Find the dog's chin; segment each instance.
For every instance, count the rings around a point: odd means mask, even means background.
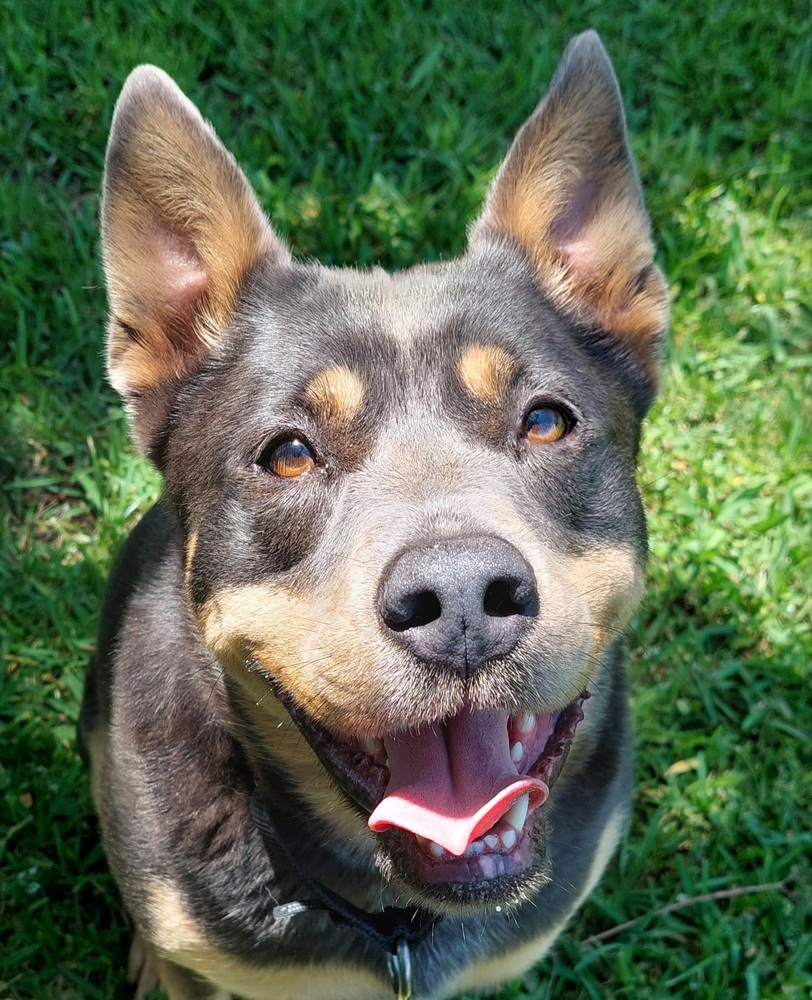
[[[548,861],[544,799],[562,771],[579,721],[583,718],[585,693],[563,708],[550,713],[504,715],[506,730],[503,737],[510,749],[517,781],[535,778],[535,785],[545,790],[540,804],[531,805],[531,794],[519,794],[487,829],[479,829],[461,853],[454,853],[432,840],[395,825],[378,832],[377,864],[383,876],[410,902],[439,913],[457,913],[501,905],[509,907],[534,894],[551,879]],[[390,775],[384,740],[342,737],[330,732],[308,715],[285,692],[277,694],[335,783],[366,817],[373,813],[387,794]]]
[[[460,915],[500,906],[509,908],[532,896],[551,880],[551,867],[547,859],[544,813],[543,808],[532,817],[522,835],[510,850],[499,843],[476,854],[458,857],[445,853],[440,857],[434,857],[413,836],[394,829],[380,836],[382,842],[378,857],[379,868],[384,876],[410,903],[443,915]]]

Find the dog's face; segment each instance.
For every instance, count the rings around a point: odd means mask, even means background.
[[[373,849],[384,874],[433,907],[517,899],[546,878],[544,806],[571,747],[588,742],[601,716],[599,673],[641,597],[646,531],[633,477],[640,421],[653,394],[658,346],[666,321],[665,291],[656,268],[611,66],[594,35],[572,44],[546,98],[522,130],[502,167],[461,260],[399,273],[343,271],[295,263],[265,220],[242,174],[193,107],[161,72],[143,67],[131,77],[118,105],[109,147],[103,215],[105,263],[111,302],[110,371],[133,411],[136,438],[162,468],[185,535],[188,602],[206,643],[224,667],[250,760],[279,763],[316,813],[328,794],[335,824]]]

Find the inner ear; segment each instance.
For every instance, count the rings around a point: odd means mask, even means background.
[[[142,386],[160,380],[162,370],[165,377],[186,367],[205,342],[206,320],[204,316],[212,274],[192,242],[158,213],[145,207],[142,224],[142,240],[137,256],[133,253],[127,266],[138,270],[140,286],[138,303],[128,303],[125,288],[117,298],[121,308],[137,316],[138,330],[136,337],[150,352],[151,367],[157,370],[150,376],[144,369],[137,375],[131,370],[125,374],[126,384]],[[122,317],[114,313],[113,322],[119,325],[123,323]],[[118,366],[115,373],[120,377],[124,374]]]
[[[589,220],[595,215],[599,204],[600,190],[595,175],[592,171],[586,176],[581,178],[571,191],[568,199],[562,207],[558,214],[554,216],[550,225],[550,238],[553,245],[558,246],[565,255],[571,246],[573,250],[578,242],[578,237],[584,230]]]
[[[210,276],[207,268],[191,242],[183,238],[180,234],[167,229],[156,231],[153,240],[155,247],[159,273],[164,287],[158,289],[168,302],[174,302],[179,313],[184,314],[193,312],[194,304],[202,299],[209,283]]]

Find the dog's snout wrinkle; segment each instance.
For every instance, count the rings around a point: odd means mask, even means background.
[[[505,540],[494,536],[473,536],[447,539],[406,549],[386,568],[379,590],[378,608],[381,620],[390,636],[421,661],[446,668],[465,676],[476,671],[487,661],[511,651],[517,644],[538,612],[538,593],[534,571],[518,550]]]

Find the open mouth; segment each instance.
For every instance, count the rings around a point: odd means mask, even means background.
[[[534,830],[539,824],[540,811],[562,769],[588,694],[584,694],[557,712],[509,714],[498,710],[477,710],[466,707],[452,717],[411,732],[376,738],[340,738],[323,728],[281,693],[282,701],[329,772],[345,793],[368,814],[368,826],[380,835],[393,873],[413,888],[426,891],[446,889],[457,899],[490,894],[487,883],[515,883],[540,860]]]

